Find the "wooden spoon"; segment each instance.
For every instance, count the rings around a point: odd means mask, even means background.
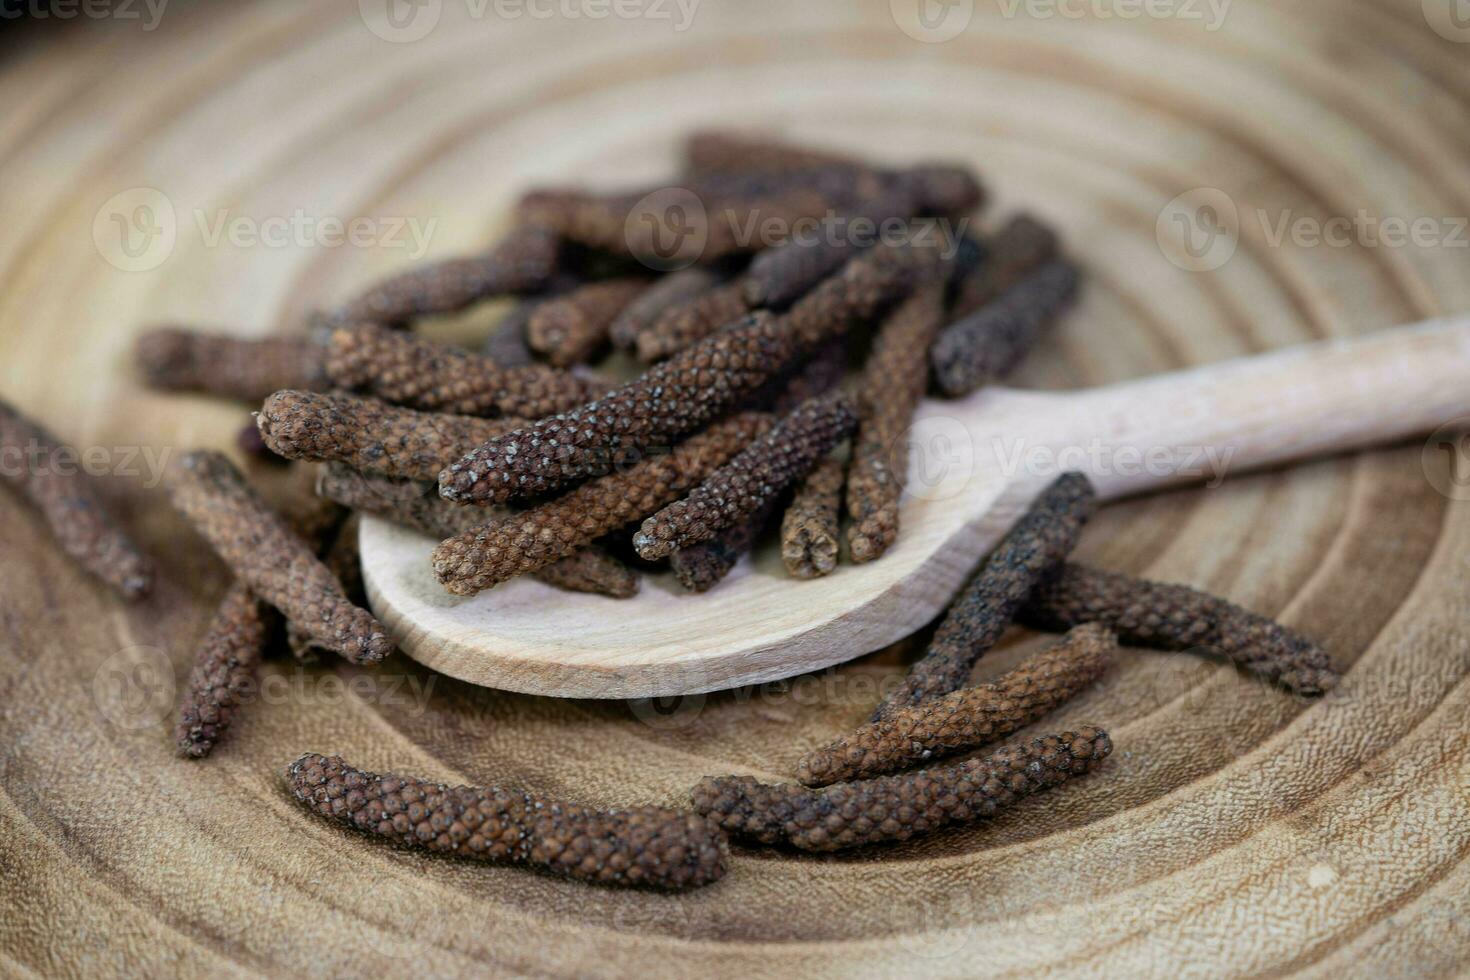
[[[363,521],[361,548],[371,605],[409,655],[437,671],[483,686],[561,697],[640,698],[693,694],[788,677],[839,663],[891,644],[933,619],[1043,486],[1061,470],[1087,471],[1105,500],[1190,480],[1213,485],[1228,473],[1423,435],[1456,421],[1470,429],[1470,351],[1470,317],[1455,317],[1351,339],[1321,342],[1095,389],[1059,393],[990,388],[958,402],[925,401],[915,420],[909,489],[898,542],[880,561],[843,566],[823,580],[793,581],[776,562],[744,560],[723,583],[704,595],[686,594],[666,576],[650,576],[637,598],[622,600],[564,592],[523,577],[466,600],[445,594],[429,567],[433,540],[380,520]]]

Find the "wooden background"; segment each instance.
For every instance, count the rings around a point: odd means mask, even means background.
[[[502,781],[597,804],[678,803],[704,773],[786,774],[801,753],[858,722],[903,663],[899,649],[781,687],[717,694],[676,705],[552,701],[471,688],[394,657],[377,672],[271,664],[261,698],[208,762],[174,759],[169,737],[174,689],[226,575],[165,503],[135,448],[169,457],[195,445],[229,445],[243,408],[143,391],[127,365],[130,339],[149,322],[175,318],[257,332],[296,329],[305,313],[412,259],[394,235],[370,248],[212,239],[220,219],[410,217],[435,222],[427,254],[448,256],[491,239],[517,191],[535,179],[654,176],[669,166],[678,133],[700,123],[770,123],[898,161],[931,154],[974,160],[996,190],[1000,212],[1023,205],[1060,224],[1091,277],[1083,305],[1025,366],[1024,385],[1076,387],[1470,308],[1470,248],[1277,245],[1269,234],[1281,218],[1429,217],[1449,232],[1470,207],[1470,47],[1433,31],[1419,0],[1234,0],[1220,25],[1169,18],[1039,16],[1051,7],[979,1],[965,33],[941,44],[917,40],[896,26],[907,3],[698,3],[686,31],[672,20],[506,17],[463,0],[445,0],[425,37],[388,42],[367,29],[381,1],[170,4],[152,31],[148,15],[15,27],[0,61],[0,393],[83,447],[101,447],[131,525],[163,565],[156,596],[126,609],[60,558],[21,501],[0,491],[0,973],[498,972],[539,975],[917,975],[1448,974],[1470,954],[1470,629],[1470,511],[1449,454],[1415,444],[1111,506],[1086,533],[1084,557],[1107,566],[1206,587],[1321,638],[1350,675],[1333,697],[1308,705],[1205,660],[1137,651],[1047,728],[1088,720],[1111,729],[1118,749],[1102,772],[990,823],[834,858],[739,849],[725,881],[689,896],[630,894],[395,850],[308,818],[285,794],[281,769],[304,750],[340,753],[361,764],[468,782]],[[1240,249],[1219,270],[1191,274],[1166,261],[1155,236],[1165,202],[1197,186],[1220,189],[1240,209]],[[1020,633],[978,668],[994,674],[1041,642]],[[484,310],[446,331],[481,331],[495,315]],[[134,231],[127,251],[113,215]]]

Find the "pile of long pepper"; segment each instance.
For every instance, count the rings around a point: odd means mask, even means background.
[[[524,195],[511,234],[486,252],[410,270],[313,319],[306,336],[245,340],[171,327],[141,337],[136,360],[150,384],[261,403],[241,448],[292,461],[311,488],[274,510],[221,452],[190,452],[172,483],[173,501],[237,575],[199,647],[174,733],[181,753],[202,758],[224,735],[279,621],[295,654],[327,649],[361,665],[381,662],[393,643],[363,604],[353,519],[366,512],[441,538],[432,566],[447,591],[468,596],[525,573],[558,587],[626,599],[637,592],[639,571],[663,560],[689,591],[712,589],[772,526],[790,575],[806,579],[881,557],[898,539],[909,423],[927,389],[960,397],[1007,374],[1076,296],[1080,276],[1044,223],[1020,214],[989,235],[956,237],[986,196],[967,169],[933,163],[897,170],[765,138],[701,131],[688,140],[680,186],[697,197],[708,219],[698,244],[671,272],[659,236],[632,219],[649,189],[613,194],[553,188]],[[1085,476],[1067,473],[1051,484],[960,593],[908,677],[877,706],[870,724],[800,759],[794,784],[768,786],[740,776],[704,780],[692,793],[698,815],[658,807],[602,812],[494,787],[454,787],[358,770],[339,759],[307,754],[288,769],[291,790],[317,813],[397,841],[462,855],[537,865],[596,882],[678,888],[708,884],[726,871],[726,833],[818,851],[901,838],[984,815],[1099,766],[1112,749],[1108,734],[1092,727],[1019,742],[946,768],[901,770],[991,744],[1035,723],[1103,675],[1117,643],[1213,651],[1306,697],[1324,693],[1337,676],[1323,650],[1285,627],[1187,587],[1144,582],[1066,562],[1096,501]],[[152,567],[115,527],[81,476],[59,480],[38,470],[18,482],[71,553],[130,599],[148,590]],[[476,352],[414,334],[417,322],[510,295],[519,299]],[[1013,621],[1066,634],[1061,642],[986,685],[970,686],[971,669]],[[766,221],[828,220],[826,236],[771,241],[730,232]],[[46,432],[0,403],[0,439],[60,449]],[[645,365],[636,378],[618,383],[587,366],[615,350]],[[866,331],[869,354],[854,378],[845,379],[853,340]],[[904,231],[868,244],[862,224]]]

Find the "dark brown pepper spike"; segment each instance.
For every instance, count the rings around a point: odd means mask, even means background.
[[[766,785],[750,777],[705,778],[693,791],[694,808],[731,833],[768,844],[785,843],[806,851],[834,851],[876,842],[908,839],[950,824],[988,818],[1023,799],[1095,769],[1112,751],[1109,735],[1094,727],[1038,738],[1028,743],[1003,747],[988,758],[967,761],[954,766],[837,784],[820,791],[794,784]]]
[[[500,295],[540,291],[555,274],[561,246],[559,235],[532,222],[524,222],[511,231],[505,239],[484,254],[432,263],[380,281],[343,306],[331,317],[334,324],[374,323],[395,326],[422,316],[456,312],[478,301]],[[286,383],[275,388],[300,387]]]
[[[617,348],[631,349],[637,344],[639,336],[653,325],[666,311],[685,304],[720,284],[720,275],[713,270],[697,265],[664,276],[646,290],[620,313],[609,329],[609,338]]]
[[[451,786],[405,776],[376,774],[353,768],[340,758],[307,753],[290,765],[285,773],[294,797],[319,816],[403,845],[470,858],[538,867],[587,882],[677,890],[703,886],[719,879],[726,872],[727,846],[723,833],[709,821],[693,813],[657,807],[603,811],[498,787]]]
[[[155,575],[152,562],[137,548],[105,508],[87,472],[80,465],[81,456],[55,439],[47,430],[0,399],[0,477],[13,485],[40,513],[61,549],[128,601],[139,599],[151,590]]]
[[[204,333],[184,328],[158,328],[142,334],[135,343],[135,361],[146,382],[154,388],[199,392],[256,403],[275,391],[288,388],[319,391],[329,388],[324,369],[325,350],[321,344],[305,338],[275,336],[251,339]]]
[[[440,475],[440,492],[445,498],[462,502],[503,503],[519,497],[541,496],[568,484],[610,473],[621,459],[671,444],[684,434],[703,427],[743,401],[802,353],[790,335],[768,314],[761,314],[699,343],[595,401],[499,437],[451,464]]]
[[[842,461],[830,457],[820,463],[804,480],[782,518],[781,545],[783,561],[789,573],[795,578],[808,579],[828,575],[837,567],[839,548],[839,517],[844,474]]]
[[[674,447],[671,452],[651,455],[620,471],[586,483],[557,498],[502,519],[492,519],[442,542],[432,556],[437,578],[453,594],[472,595],[515,576],[561,559],[601,536],[624,527],[673,500],[743,448],[771,425],[768,416],[752,413],[732,417]]]
[[[964,689],[919,705],[897,711],[881,722],[871,723],[803,757],[797,765],[797,779],[810,787],[880,775],[994,742],[1041,719],[1091,684],[1110,666],[1117,640],[1105,626],[1087,623],[1072,630],[1055,646],[1026,660],[991,683]]]
[[[340,584],[305,541],[261,500],[227,458],[217,452],[200,450],[185,455],[172,492],[174,506],[183,513],[246,585],[324,647],[356,663],[372,664],[381,661],[394,647],[385,629],[366,611],[349,603]]]
[[[1203,649],[1223,655],[1241,667],[1304,696],[1318,696],[1333,688],[1341,677],[1320,645],[1280,624],[1222,599],[1182,585],[1152,582],[1069,562],[1039,585],[1018,614],[1023,623],[1045,629],[1067,629],[1084,620],[1108,625],[1128,644],[1168,650]]]
[[[471,416],[421,412],[392,406],[384,402],[337,393],[323,394],[288,390],[276,392],[266,399],[255,421],[266,447],[285,458],[325,461],[339,461],[359,469],[401,478],[434,479],[444,465],[490,439],[527,423],[522,419],[487,419]]]
[[[242,700],[250,691],[269,636],[273,614],[243,583],[236,582],[229,588],[219,606],[197,651],[180,706],[174,739],[182,756],[202,759],[209,754],[228,729]]]
[[[873,714],[872,721],[884,721],[901,709],[939,697],[966,686],[974,663],[999,639],[1035,586],[1068,556],[1095,507],[1096,495],[1086,476],[1075,472],[1062,475],[1044,490],[954,600],[923,657],[913,664],[905,681],[882,701]]]
[[[710,539],[723,530],[750,518],[806,473],[854,428],[855,416],[850,401],[838,392],[804,402],[763,436],[709,476],[685,498],[667,506],[645,520],[634,538],[634,547],[645,560],[662,559],[680,548]]]
[[[545,356],[552,365],[563,368],[586,361],[607,343],[610,325],[623,310],[648,288],[648,279],[629,277],[587,283],[564,296],[554,298],[541,305],[531,315],[526,329],[530,348]]]
[[[1055,231],[1034,217],[1023,213],[1012,218],[987,245],[985,258],[957,284],[951,316],[955,319],[962,318],[997,299],[1012,287],[1058,255],[1060,250],[1060,241]]]
[[[715,333],[722,327],[738,320],[751,309],[746,299],[745,280],[738,279],[732,282],[714,287],[677,306],[668,309],[636,337],[636,354],[640,361],[651,363],[670,356]]]
[[[581,404],[603,391],[603,385],[545,365],[504,368],[488,358],[463,349],[369,324],[333,331],[326,362],[327,373],[335,387],[370,395],[392,403],[427,411],[480,416],[504,415],[537,418]]]
[[[943,392],[952,397],[959,397],[1006,376],[1035,344],[1044,330],[1075,301],[1081,279],[1079,269],[1064,258],[1049,263],[1019,283],[995,301],[944,329],[932,347],[931,359],[937,383]]]

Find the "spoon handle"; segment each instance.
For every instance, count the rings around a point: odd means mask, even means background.
[[[1455,433],[1470,431],[1470,315],[1460,315],[1376,332],[1360,337],[1319,342],[1062,396],[1042,432],[1032,435],[1055,455],[1056,470],[1084,469],[1104,497],[1118,497],[1180,482],[1216,483],[1230,474],[1282,462],[1435,434],[1425,451],[1439,444],[1454,449]]]

